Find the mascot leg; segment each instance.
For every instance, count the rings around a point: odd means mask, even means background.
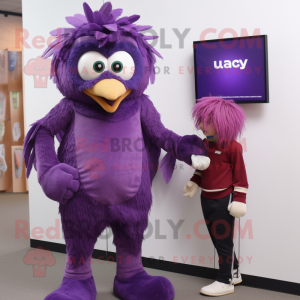
[[[114,280],[114,294],[124,300],[151,300],[155,299],[162,300],[172,300],[175,296],[173,285],[167,278],[159,276],[151,276],[147,274],[142,265],[141,256],[141,247],[143,239],[143,235],[138,233],[137,228],[142,224],[136,224],[136,226],[130,226],[123,224],[114,225],[111,225],[114,235],[114,244],[116,245],[117,253],[117,274]]]
[[[67,258],[64,275],[62,283],[60,287],[45,298],[45,300],[95,300],[97,295],[94,279],[92,275],[91,262],[90,260],[93,250],[96,239],[79,239],[75,238],[71,239],[65,237],[67,246]],[[79,233],[74,231],[73,234],[77,235]],[[64,232],[67,236],[69,233]]]
[[[76,196],[66,205],[60,207],[60,211],[62,218],[62,225],[65,237],[67,248],[67,258],[64,276],[60,287],[45,298],[45,300],[95,300],[97,295],[94,279],[92,275],[91,262],[91,258],[96,240],[106,226],[104,220],[100,221],[95,218],[99,216],[94,216],[93,211],[88,200],[81,194],[82,198]]]

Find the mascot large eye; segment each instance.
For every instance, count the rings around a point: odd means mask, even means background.
[[[107,60],[103,55],[98,52],[94,51],[91,51],[84,53],[79,59],[77,67],[78,69],[78,73],[83,80],[92,80],[96,78],[103,72],[106,70],[108,65]]]
[[[110,72],[115,74],[119,76],[124,80],[129,80],[134,75],[135,67],[134,61],[130,54],[124,51],[118,51],[108,58],[108,67]]]

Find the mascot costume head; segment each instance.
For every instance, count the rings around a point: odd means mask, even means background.
[[[87,3],[83,4],[85,15],[77,14],[73,17],[66,17],[67,22],[76,28],[64,28],[55,30],[49,33],[57,38],[42,55],[46,58],[53,55],[51,73],[58,88],[65,97],[77,99],[84,102],[98,102],[105,111],[112,113],[116,111],[124,98],[135,98],[141,96],[148,84],[149,80],[154,84],[155,76],[154,66],[155,60],[154,54],[161,58],[160,54],[146,42],[159,37],[140,34],[153,26],[141,26],[132,24],[141,17],[137,15],[117,19],[122,13],[122,9],[112,9],[111,2],[106,2],[99,11],[93,12]]]
[[[174,298],[174,289],[170,281],[163,277],[148,275],[143,268],[141,260],[141,248],[144,232],[148,224],[148,215],[152,204],[151,185],[157,170],[161,148],[169,154],[163,160],[161,170],[166,181],[170,180],[176,159],[192,165],[192,157],[204,157],[207,153],[201,139],[194,135],[180,136],[165,128],[155,107],[144,92],[149,82],[154,83],[155,75],[154,69],[155,55],[162,57],[147,41],[156,38],[139,33],[152,27],[133,24],[140,16],[120,17],[122,9],[112,9],[111,2],[106,2],[99,10],[93,11],[85,2],[83,6],[85,15],[78,14],[65,20],[75,28],[56,29],[50,33],[57,37],[43,54],[45,58],[52,56],[51,76],[64,97],[47,115],[33,124],[25,139],[24,154],[28,177],[33,164],[37,170],[38,180],[47,197],[58,202],[67,250],[67,259],[63,281],[60,287],[45,298],[49,300],[68,299],[96,300],[96,288],[91,269],[90,261],[97,238],[106,227],[111,227],[117,251],[117,271],[113,288],[115,294],[123,300],[146,300],[151,299],[170,300]],[[60,144],[57,154],[54,147],[54,135],[59,140]]]

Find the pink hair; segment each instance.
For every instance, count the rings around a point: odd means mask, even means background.
[[[205,126],[211,123],[214,127],[217,134],[217,140],[221,147],[227,148],[228,145],[239,136],[241,135],[244,129],[245,125],[246,117],[242,108],[237,105],[233,100],[225,100],[221,98],[215,97],[205,97],[197,100],[197,104],[193,107],[192,112],[192,116],[194,120],[195,127],[199,130],[199,125],[202,121]]]

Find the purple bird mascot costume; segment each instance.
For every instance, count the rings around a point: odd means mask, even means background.
[[[111,3],[107,2],[97,11],[93,11],[85,2],[83,6],[85,15],[78,14],[65,20],[75,28],[56,29],[50,34],[57,37],[42,55],[46,58],[52,56],[51,77],[64,98],[43,118],[33,124],[25,139],[24,154],[28,177],[33,164],[37,170],[38,180],[46,196],[60,203],[59,208],[67,249],[67,259],[63,281],[60,287],[44,299],[51,300],[70,299],[91,300],[96,299],[96,288],[91,268],[90,261],[96,240],[106,227],[111,227],[117,251],[117,269],[113,288],[115,295],[126,300],[169,300],[174,298],[174,289],[170,281],[163,277],[147,275],[141,261],[141,248],[144,232],[148,224],[148,216],[152,202],[151,185],[157,169],[161,148],[170,154],[163,164],[174,164],[174,159],[178,159],[192,165],[192,156],[207,158],[207,153],[201,139],[194,135],[181,137],[164,127],[160,120],[160,116],[150,99],[144,93],[149,81],[154,82],[154,71],[155,55],[162,56],[146,41],[157,37],[145,36],[139,32],[152,27],[132,24],[140,17],[136,15],[119,18],[123,9],[112,9]],[[170,167],[164,167],[162,171],[165,179],[171,176]],[[54,144],[54,135],[61,143],[56,155]]]

